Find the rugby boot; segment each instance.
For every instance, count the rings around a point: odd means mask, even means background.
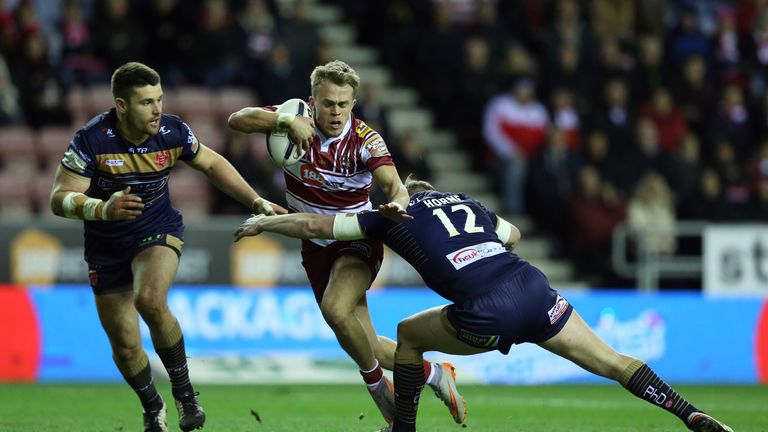
[[[690,414],[687,421],[687,425],[689,429],[695,432],[733,432],[733,430],[725,424],[702,412],[695,412]]]
[[[166,406],[161,398],[162,406],[159,410],[144,412],[143,415],[144,432],[168,432],[167,424],[166,419]]]
[[[205,420],[205,413],[197,397],[200,393],[196,392],[192,394],[185,395],[175,401],[179,416],[179,426],[182,431],[186,432],[197,429],[201,429],[203,427]]]
[[[395,407],[394,390],[391,381],[385,376],[383,376],[381,381],[372,388],[367,386],[368,390],[381,413],[387,423],[391,424],[394,418],[396,409]]]
[[[429,384],[435,394],[448,408],[455,422],[462,425],[465,422],[467,411],[465,399],[459,393],[456,386],[455,377],[455,370],[453,366],[450,362],[443,362],[441,363],[433,363],[432,365],[437,375],[437,384]]]

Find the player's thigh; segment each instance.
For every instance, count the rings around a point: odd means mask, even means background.
[[[538,345],[560,356],[572,361],[588,371],[604,376],[614,378],[616,374],[624,369],[625,356],[622,356],[600,339],[584,321],[578,313],[574,310],[559,333]]]
[[[415,314],[402,320],[398,325],[398,350],[405,349],[413,349],[421,352],[430,351],[438,351],[449,354],[464,355],[483,353],[490,350],[472,346],[465,343],[456,338],[456,331],[447,319],[447,313],[444,306],[438,306]]]
[[[361,299],[365,297],[365,293],[372,281],[372,277],[371,272],[367,264],[361,259],[357,257],[349,255],[344,255],[335,260],[331,269],[330,274],[329,281],[322,300],[322,304],[329,302],[335,305],[351,312],[355,310]]]
[[[133,295],[131,291],[124,291],[95,296],[96,305],[101,324],[107,335],[114,350],[130,349],[134,349],[140,346],[141,342],[138,319],[138,314],[133,303]]]
[[[175,277],[179,264],[179,257],[176,251],[167,246],[154,246],[146,249],[135,256],[132,262],[132,268],[134,280],[133,284],[135,296],[158,301],[165,301],[169,289]]]

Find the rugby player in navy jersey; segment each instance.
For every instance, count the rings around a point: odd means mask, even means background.
[[[177,117],[161,113],[163,93],[158,73],[144,64],[132,62],[120,66],[112,75],[111,88],[116,107],[94,118],[74,135],[57,171],[51,197],[52,211],[59,216],[84,220],[85,238],[85,258],[100,320],[112,346],[113,360],[125,379],[137,394],[143,406],[145,431],[167,431],[165,404],[153,381],[147,356],[142,347],[138,318],[139,314],[149,327],[153,344],[170,377],[181,430],[188,431],[204,427],[205,415],[190,381],[182,331],[176,318],[167,307],[167,294],[178,268],[183,242],[184,227],[181,214],[171,206],[168,188],[170,171],[178,161],[183,161],[206,175],[214,185],[255,212],[261,214],[287,213],[285,209],[261,198],[226,159],[199,142],[189,127]]]
[[[387,214],[397,211],[405,221],[393,221],[376,212],[330,215],[296,214],[267,217],[260,215],[249,218],[236,231],[235,240],[267,231],[299,238],[331,238],[347,240],[369,237],[380,240],[413,266],[431,289],[453,303],[423,311],[401,321],[398,326],[394,374],[396,413],[393,424],[381,430],[400,432],[415,431],[418,401],[425,379],[421,365],[423,352],[436,351],[459,355],[469,355],[495,350],[507,354],[513,344],[534,343],[577,364],[590,372],[617,381],[633,394],[678,416],[690,430],[701,432],[732,432],[732,429],[696,408],[677,393],[642,361],[616,352],[596,336],[566,299],[553,290],[543,272],[511,252],[522,236],[518,229],[466,195],[437,192],[429,183],[408,178],[405,183],[411,200],[406,210],[391,203],[380,206],[379,210],[389,206]]]

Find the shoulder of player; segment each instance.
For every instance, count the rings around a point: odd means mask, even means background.
[[[363,141],[366,141],[374,137],[381,139],[380,134],[369,126],[363,121],[357,118],[353,118],[352,131],[355,137]]]

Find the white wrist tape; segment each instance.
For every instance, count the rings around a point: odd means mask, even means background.
[[[93,198],[88,198],[83,205],[83,219],[88,221],[95,220],[99,220],[96,215],[97,206],[103,202],[99,199]],[[101,213],[103,214],[103,210]]]
[[[76,192],[70,192],[63,198],[62,205],[63,215],[68,218],[75,219],[80,219],[76,211],[78,206],[75,200],[76,197],[81,196],[86,196],[85,194]],[[88,197],[82,205],[83,207],[83,220],[93,221],[94,220],[99,220],[96,215],[96,210],[99,204],[103,202],[102,200]],[[102,221],[107,219],[103,216],[106,216],[106,206],[105,204],[101,211]]]
[[[253,210],[257,213],[263,214],[266,215],[273,212],[273,208],[272,207],[267,201],[262,198],[258,198],[254,200],[254,205],[252,205]],[[256,205],[256,201],[260,201],[258,205]]]
[[[287,113],[279,113],[277,120],[277,129],[281,130],[285,130],[289,129],[294,120],[295,120],[296,116],[295,114]]]
[[[76,192],[68,192],[65,196],[62,202],[63,217],[74,219],[79,219],[76,212],[77,205],[75,202],[75,198],[84,194]]]
[[[365,236],[355,214],[337,214],[334,219],[333,232],[334,238],[337,240],[353,240],[364,239]]]
[[[498,218],[498,225],[495,231],[498,237],[502,242],[505,246],[508,242],[512,231],[512,224],[501,218]]]

